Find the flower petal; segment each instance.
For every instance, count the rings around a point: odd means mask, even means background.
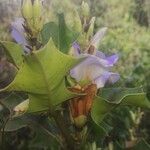
[[[70,75],[78,81],[84,80],[88,80],[92,81],[93,80],[104,73],[105,71],[106,73],[107,69],[103,64],[105,64],[105,62],[102,62],[106,60],[100,59],[97,57],[93,55],[84,54],[81,56],[87,56],[87,59],[86,59],[82,62],[76,66],[70,71]]]
[[[119,74],[110,72],[105,72],[104,74],[96,78],[93,82],[93,83],[97,85],[97,88],[101,88],[105,86],[106,82],[113,84],[114,83],[118,81],[120,77]]]
[[[17,43],[21,44],[25,43],[26,39],[25,41],[24,33],[24,29],[22,25],[23,25],[24,21],[22,18],[18,18],[20,19],[16,19],[14,23],[13,21],[11,25],[12,26],[12,30],[11,34],[14,39],[15,39]]]
[[[97,50],[96,52],[96,56],[100,58],[105,59],[106,57],[104,53],[100,51]]]
[[[107,27],[105,27],[99,30],[98,31],[93,37],[91,40],[91,45],[92,45],[97,49],[98,48],[101,41],[106,33],[107,29]]]
[[[74,42],[73,45],[74,49],[78,50],[78,51],[80,55],[80,47],[78,43],[76,42]]]
[[[93,84],[96,84],[98,89],[104,87],[106,82],[107,82],[108,78],[109,78],[109,74],[106,73],[96,78],[93,82]]]
[[[115,54],[111,56],[106,57],[106,55],[102,52],[100,51],[96,51],[96,56],[100,58],[100,59],[104,59],[105,61],[105,66],[107,67],[111,67],[112,66],[117,62],[119,58],[118,54]]]
[[[109,75],[108,83],[114,84],[116,82],[120,79],[120,75],[117,73],[109,72],[110,76]]]
[[[12,37],[14,38],[17,43],[22,44],[23,44],[25,39],[24,38],[22,34],[17,30],[14,28],[11,33]]]
[[[28,44],[26,39],[24,33],[25,32],[23,27],[24,21],[24,19],[23,18],[20,18],[16,19],[13,23],[12,21],[11,28],[12,28],[11,35],[15,41],[19,44],[21,44],[26,52],[29,52],[29,49],[26,47]]]
[[[120,57],[116,54],[113,55],[108,57],[106,57],[106,59],[108,62],[109,66],[113,66],[118,60],[119,58]]]
[[[71,55],[77,57],[81,54],[80,47],[77,42],[74,42],[72,45],[71,49],[69,53]]]

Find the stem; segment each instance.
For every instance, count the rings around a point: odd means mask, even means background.
[[[57,111],[53,113],[53,117],[55,121],[61,132],[61,133],[65,140],[66,144],[66,149],[69,150],[75,150],[75,142],[73,138],[70,134],[68,128],[68,127],[65,122],[65,121],[60,113],[60,112]]]

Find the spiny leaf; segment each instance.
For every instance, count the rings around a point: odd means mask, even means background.
[[[46,23],[43,28],[41,32],[42,41],[43,45],[47,44],[47,43],[51,37],[57,46],[58,40],[58,25],[57,24],[53,22],[48,22],[50,23]]]
[[[145,108],[150,109],[150,103],[146,95],[143,91],[143,88],[141,87],[139,88],[109,88],[101,89],[103,90],[99,93],[100,97],[104,98],[107,102],[117,104],[121,103],[121,105],[130,105],[134,106],[141,107]]]
[[[17,68],[19,68],[23,62],[23,57],[24,53],[22,47],[19,45],[13,42],[0,41],[2,42],[0,42],[4,47],[9,61],[14,64]]]
[[[106,100],[111,103],[118,104],[123,100],[123,98],[127,96],[128,95],[136,94],[137,93],[141,93],[143,92],[143,88],[142,87],[136,88],[122,88],[118,87],[120,88],[103,88],[98,94],[98,96],[102,97]]]
[[[126,95],[122,94],[124,95],[120,97],[122,99],[118,101],[120,102],[119,104],[109,103],[109,101],[108,100],[101,97],[96,97],[96,99],[95,99],[91,113],[92,118],[97,125],[100,125],[104,118],[108,113],[110,113],[111,110],[117,108],[115,107],[119,107],[121,105],[128,105],[140,107],[148,109],[150,109],[150,103],[147,98],[145,93],[135,93],[137,92],[128,94],[126,92]]]
[[[78,35],[78,33],[74,33],[74,32],[69,30],[66,25],[65,21],[64,16],[63,14],[58,14],[58,26],[56,23],[52,22],[50,22],[44,25],[43,30],[41,32],[42,42],[44,45],[48,42],[50,38],[52,38],[55,44],[58,48],[62,52],[67,54],[71,46],[71,45],[76,39]]]
[[[100,125],[105,116],[109,113],[114,106],[114,104],[111,104],[107,102],[102,98],[100,97],[96,97],[94,101],[94,102],[91,112],[91,116],[94,122],[98,125]]]
[[[28,93],[29,95],[30,102],[29,103],[29,112],[37,112],[49,109],[52,105],[58,105],[58,104],[76,96],[76,94],[71,92],[66,88],[65,83],[65,77],[69,70],[82,60],[83,59],[76,59],[68,55],[66,55],[60,52],[55,46],[52,40],[50,40],[45,47],[38,51],[33,52],[29,55],[25,56],[24,62],[17,74],[14,80],[9,86],[2,90],[0,91],[22,91]]]
[[[147,98],[146,93],[136,93],[138,94],[133,95],[135,94],[131,95],[127,95],[126,98],[125,96],[121,104],[122,105],[127,105],[139,107],[147,109],[150,109],[150,102]]]
[[[62,52],[67,53],[68,53],[68,51],[72,44],[76,39],[78,35],[78,33],[73,32],[75,31],[70,31],[67,27],[65,22],[64,15],[62,14],[58,14],[59,26],[59,31],[58,29],[59,33],[59,48]]]

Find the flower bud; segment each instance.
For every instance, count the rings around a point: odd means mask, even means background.
[[[21,114],[26,112],[29,106],[29,100],[26,100],[22,102],[13,109],[16,114]]]
[[[87,32],[87,38],[90,39],[90,37],[94,36],[93,35],[94,30],[95,20],[97,18],[93,17],[91,18],[93,19],[91,19],[89,28]]]
[[[87,38],[87,34],[85,33],[81,33],[83,34],[80,34],[77,40],[80,46],[82,51],[86,50],[86,48],[87,48],[89,44],[89,40]]]
[[[74,17],[73,15],[74,21],[74,27],[75,31],[80,32],[82,31],[82,25],[81,20],[77,11],[74,11],[73,13]]]
[[[80,18],[78,12],[75,10],[74,10],[71,12],[67,15],[66,14],[65,20],[68,27],[72,29],[71,30],[75,31],[76,32],[81,32],[82,30],[82,26]]]
[[[35,0],[33,6],[33,18],[36,18],[41,17],[42,7],[42,5],[40,1],[39,0]]]
[[[33,18],[32,17],[33,13],[32,12],[32,4],[31,0],[23,0],[22,10],[22,14],[25,19]]]
[[[81,7],[81,13],[83,16],[84,17],[88,17],[90,13],[90,9],[88,3],[87,3],[83,1]]]
[[[87,121],[87,117],[85,115],[81,115],[75,118],[74,119],[74,123],[76,127],[81,128],[85,125]]]
[[[41,16],[42,16],[42,4],[40,0],[34,0],[33,4],[31,0],[25,0],[23,1],[22,12],[24,19],[25,17],[27,27],[31,32],[33,37],[36,37],[43,27],[43,20]]]

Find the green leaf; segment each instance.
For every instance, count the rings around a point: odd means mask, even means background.
[[[104,118],[111,110],[114,106],[114,104],[111,104],[109,103],[104,99],[100,97],[96,97],[94,101],[94,102],[91,112],[91,116],[93,120],[97,125],[101,125],[102,122]]]
[[[108,136],[108,135],[113,128],[113,127],[109,125],[103,120],[98,126],[95,122],[91,122],[90,127],[92,127],[92,133],[95,135],[93,136],[97,138],[95,139],[99,139],[100,137],[101,140],[107,136]]]
[[[147,98],[146,94],[144,93],[136,93],[138,94],[128,95],[123,99],[123,100],[121,104],[122,105],[126,105],[139,107],[147,109],[150,109],[150,102]]]
[[[15,131],[22,128],[27,126],[29,123],[29,119],[28,121],[27,117],[23,116],[19,117],[17,117],[9,119],[5,126],[4,131],[6,132],[10,132]]]
[[[35,126],[33,126],[33,130],[35,131],[35,137],[30,141],[29,148],[34,149],[49,149],[47,148],[53,149],[51,148],[56,149],[58,149],[59,145],[60,146],[58,142],[59,139],[56,139],[54,134],[53,136],[52,133],[50,133],[48,129],[44,128],[42,125],[38,124]]]
[[[50,23],[46,23],[43,28],[41,32],[42,42],[43,45],[47,44],[47,42],[48,42],[50,38],[52,38],[56,45],[57,47],[59,37],[58,39],[58,36],[59,32],[58,29],[58,25],[57,24],[53,22],[48,22]]]
[[[9,86],[2,90],[0,91],[22,91],[28,93],[30,102],[29,103],[29,112],[37,112],[47,110],[51,108],[51,107],[59,104],[67,100],[76,96],[76,94],[69,91],[66,86],[65,83],[65,77],[69,70],[82,60],[83,59],[76,59],[71,56],[61,53],[55,46],[52,40],[50,40],[45,47],[38,51],[34,51],[29,55],[25,56],[25,59],[23,64],[17,74],[14,80]]]
[[[1,99],[0,100],[1,104],[6,108],[9,110],[9,115],[8,113],[9,117],[9,119],[10,120],[6,121],[6,124],[4,128],[4,131],[8,132],[15,131],[24,127],[28,125],[29,121],[28,119],[30,119],[25,115],[23,115],[19,117],[14,117],[10,116],[11,115],[13,115],[13,113],[12,113],[15,106],[19,104],[23,101],[24,101],[25,97],[22,97],[22,95],[16,93],[12,93],[10,94],[4,99],[5,98]],[[5,118],[7,118],[8,116],[6,117],[5,115]]]
[[[59,14],[58,16],[59,20],[59,48],[62,52],[67,53],[68,53],[68,51],[70,48],[73,42],[77,39],[78,33],[74,33],[74,32],[69,30],[66,25],[65,21],[64,16],[63,14]]]
[[[138,93],[136,94],[141,93],[143,93],[143,88],[139,87],[141,88],[103,88],[98,94],[98,96],[102,97],[108,101],[108,102],[116,104],[119,104],[124,98],[125,97],[129,95],[135,94]]]
[[[146,93],[143,92],[143,88],[105,88],[103,89],[102,89],[100,93],[97,95],[100,95],[100,97],[104,98],[107,102],[117,104],[121,103],[121,105],[130,105],[134,106],[141,107],[148,109],[150,109],[150,102],[147,98]]]
[[[150,109],[150,103],[147,98],[145,93],[137,93],[136,94],[136,90],[131,89],[130,94],[124,93],[124,91],[121,97],[118,92],[119,97],[117,97],[117,94],[115,94],[116,98],[119,98],[116,100],[120,102],[118,103],[112,103],[112,101],[102,98],[103,97],[96,97],[96,100],[95,98],[91,113],[92,118],[96,124],[100,126],[101,124],[101,123],[106,115],[111,112],[111,110],[116,108],[120,106],[121,105],[127,105],[140,107],[148,109]],[[108,95],[105,95],[106,96],[105,98],[108,96],[109,98],[109,92]],[[100,95],[104,97],[105,96],[102,94]],[[134,91],[135,93],[131,93]]]
[[[3,105],[5,107],[8,109],[10,110],[8,111],[12,111],[14,107],[24,101],[26,98],[23,98],[20,94],[14,93],[12,93],[7,96],[7,97],[0,99],[0,101]]]
[[[57,136],[53,134],[57,134],[56,133],[51,131],[52,130],[54,130],[52,125],[52,121],[47,121],[49,120],[41,117],[43,116],[37,116],[27,115],[27,114],[20,117],[16,117],[8,120],[8,121],[5,126],[4,131],[7,132],[12,132],[25,127],[30,126],[28,127],[32,128],[32,132],[35,131],[35,137],[32,139],[31,140],[29,144],[29,147],[33,149],[34,148],[36,149],[40,147],[41,148],[51,148],[53,144],[53,146],[59,146],[59,140]]]
[[[23,50],[21,46],[15,43],[11,42],[9,42],[1,41],[0,43],[4,46],[6,53],[8,57],[8,60],[12,63],[18,68],[20,67],[23,62],[23,57],[22,57],[24,54]]]
[[[58,14],[58,23],[59,21],[58,25],[53,22],[50,22],[44,25],[43,30],[41,32],[42,42],[44,45],[48,42],[51,37],[52,37],[53,40],[55,44],[58,48],[62,52],[67,54],[70,48],[72,43],[77,39],[78,33],[74,33],[74,32],[69,30],[66,25],[65,21],[64,16],[63,14]]]

